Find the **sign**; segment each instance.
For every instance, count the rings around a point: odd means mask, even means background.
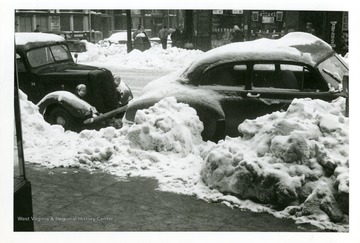
[[[213,10],[213,14],[223,14],[223,10]]]
[[[335,48],[336,46],[335,39],[336,37],[336,33],[335,33],[337,21],[332,21],[330,22],[331,26],[330,42],[331,47]]]
[[[274,17],[264,16],[262,18],[262,23],[274,23]]]
[[[232,10],[232,14],[243,14],[243,10]]]
[[[53,31],[59,31],[61,30],[60,25],[60,16],[50,16],[50,30]]]

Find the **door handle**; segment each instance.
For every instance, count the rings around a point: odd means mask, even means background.
[[[247,97],[252,98],[259,98],[260,96],[259,92],[258,94],[247,93]]]

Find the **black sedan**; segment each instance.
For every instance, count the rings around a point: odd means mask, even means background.
[[[286,110],[293,99],[298,98],[309,98],[330,101],[342,96],[347,96],[347,89],[343,83],[343,78],[348,75],[348,67],[345,61],[333,51],[330,45],[309,33],[293,32],[277,40],[263,39],[252,41],[235,43],[227,45],[208,51],[183,70],[171,74],[151,82],[145,87],[141,96],[130,104],[124,118],[125,122],[134,122],[136,110],[148,108],[165,97],[174,96],[178,102],[187,103],[196,110],[200,119],[204,124],[204,129],[202,133],[203,139],[216,141],[226,136],[239,136],[238,126],[246,119],[251,119],[280,110]]]

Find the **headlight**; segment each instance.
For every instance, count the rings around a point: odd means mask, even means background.
[[[82,84],[79,84],[76,88],[76,92],[80,97],[84,97],[85,96],[87,92],[87,88],[86,85]]]
[[[116,88],[117,87],[119,86],[121,82],[121,78],[120,75],[116,75],[118,74],[114,75],[114,80]]]

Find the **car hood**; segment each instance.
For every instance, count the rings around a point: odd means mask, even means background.
[[[85,74],[90,72],[94,70],[100,70],[101,68],[85,65],[78,64],[74,63],[70,62],[72,63],[63,63],[54,65],[50,65],[42,68],[38,70],[39,75],[40,74],[52,74],[56,73],[57,75],[62,74],[66,75],[67,74]]]

